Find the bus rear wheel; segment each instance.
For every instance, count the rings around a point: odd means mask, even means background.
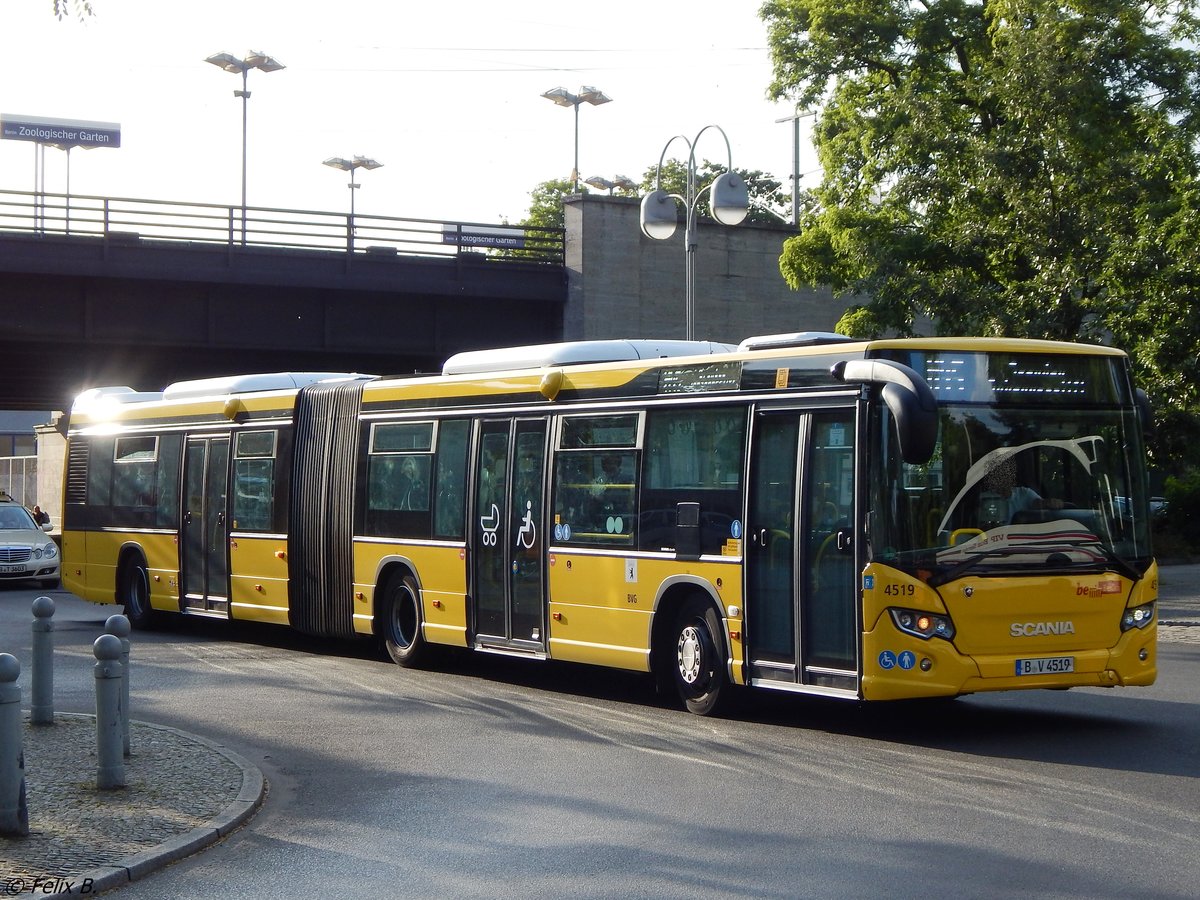
[[[121,580],[120,601],[124,609],[124,613],[133,628],[149,629],[154,621],[154,611],[151,605],[148,573],[145,565],[140,559],[129,563],[124,567]]]
[[[406,667],[416,667],[426,659],[428,648],[422,635],[419,590],[414,578],[408,574],[391,576],[386,584],[379,610],[382,617],[381,638],[387,653],[396,664]]]
[[[720,620],[712,605],[699,598],[690,598],[681,608],[671,632],[673,639],[670,645],[671,667],[676,688],[688,711],[700,715],[711,715],[718,712],[730,692],[725,670],[725,661],[719,649]]]

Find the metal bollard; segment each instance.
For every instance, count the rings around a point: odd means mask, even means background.
[[[120,639],[110,634],[103,634],[94,641],[93,651],[97,661],[94,671],[96,681],[97,777],[97,788],[102,790],[121,788],[126,786],[122,747],[121,714],[121,689],[122,667],[120,661],[121,650]]]
[[[17,682],[20,672],[20,662],[9,653],[0,653],[0,834],[22,836],[29,834],[24,771],[21,711],[21,689]]]
[[[129,664],[131,624],[124,614],[115,614],[107,619],[105,625],[105,633],[116,636],[121,642],[122,683],[121,688],[121,697],[123,748],[123,756],[128,758],[131,754],[130,731],[130,668]]]
[[[50,725],[54,724],[53,693],[53,641],[55,602],[46,595],[33,600],[32,611],[34,618],[32,625],[31,725]]]

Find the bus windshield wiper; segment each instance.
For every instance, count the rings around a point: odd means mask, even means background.
[[[1135,582],[1139,581],[1144,577],[1144,573],[1139,571],[1129,562],[1116,554],[1114,550],[1102,542],[1098,542],[1095,546],[1107,563],[1121,574]]]
[[[997,556],[1025,555],[1032,551],[1027,547],[1009,547],[998,547],[973,554],[955,565],[945,572],[936,573],[929,578],[928,583],[931,587],[936,587],[949,582],[961,576],[971,569],[978,563],[987,558]]]
[[[963,575],[984,559],[997,556],[1038,555],[1045,553],[1047,560],[1057,554],[1062,554],[1073,549],[1093,553],[1120,574],[1134,581],[1142,580],[1143,573],[1138,572],[1134,566],[1119,556],[1110,547],[1099,541],[1086,544],[1071,544],[1055,547],[1005,546],[982,551],[971,555],[943,572],[936,573],[929,578],[928,583],[931,587],[937,587],[950,582]],[[1081,565],[1089,565],[1085,562]]]

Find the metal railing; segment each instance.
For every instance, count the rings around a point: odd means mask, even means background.
[[[0,190],[0,232],[104,238],[119,241],[170,241],[248,247],[337,251],[351,253],[446,257],[468,255],[492,260],[563,265],[565,241],[563,229],[528,227],[258,207],[242,207],[213,204]]]
[[[31,507],[38,502],[38,456],[16,456],[14,457],[0,457],[0,492],[5,493],[13,499],[26,506]]]

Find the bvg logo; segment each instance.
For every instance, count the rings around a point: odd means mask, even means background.
[[[1022,637],[1048,635],[1059,635],[1074,634],[1075,630],[1072,621],[1058,621],[1054,622],[1040,622],[1012,623],[1010,627],[1010,635],[1014,637]]]

